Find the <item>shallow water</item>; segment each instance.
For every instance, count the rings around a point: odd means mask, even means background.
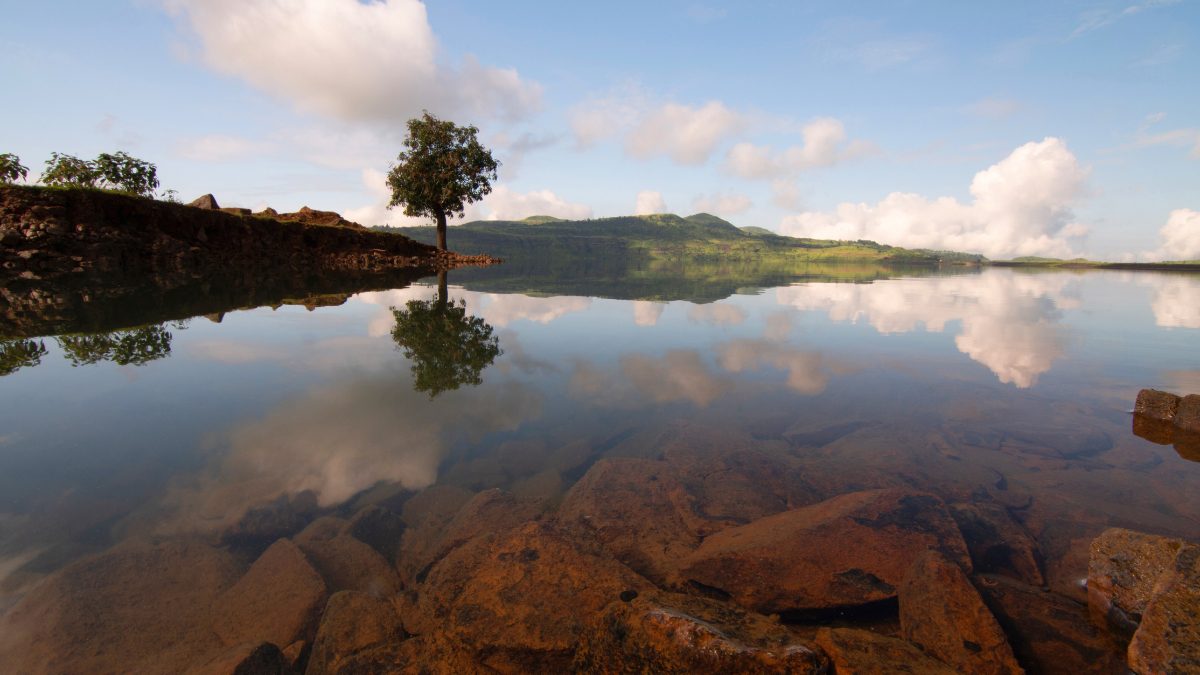
[[[825,280],[880,277],[877,273],[826,274],[769,288],[778,279],[578,279],[526,278],[500,269],[450,274],[449,297],[462,302],[476,332],[491,330],[501,353],[464,355],[462,329],[432,351],[458,353],[467,364],[417,363],[395,342],[396,308],[438,295],[435,281],[318,302],[232,311],[88,338],[55,336],[4,342],[6,371],[0,382],[0,609],[10,606],[41,578],[72,560],[137,535],[219,530],[280,495],[313,490],[321,506],[332,508],[382,492],[409,493],[438,483],[477,491],[494,487],[555,500],[600,457],[655,457],[666,440],[713,447],[751,447],[804,460],[811,488],[826,497],[869,487],[905,485],[935,492],[948,502],[995,501],[1013,511],[1041,546],[1049,586],[1076,597],[1090,539],[1110,525],[1200,539],[1200,464],[1188,449],[1156,444],[1132,434],[1129,411],[1141,387],[1200,394],[1200,277],[1177,274],[987,270],[926,276],[904,274],[861,284]]]

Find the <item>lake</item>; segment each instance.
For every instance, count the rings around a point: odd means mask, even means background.
[[[759,275],[717,268],[681,275],[528,276],[499,268],[450,272],[441,298],[436,278],[401,288],[303,298],[272,306],[221,311],[146,325],[88,333],[61,316],[55,332],[5,340],[0,388],[0,610],[8,610],[41,581],[67,564],[134,539],[228,532],[253,511],[306,494],[314,513],[348,516],[365,505],[382,505],[403,514],[410,532],[422,527],[411,496],[435,488],[466,498],[493,487],[553,507],[596,462],[608,458],[660,458],[666,448],[753,452],[782,461],[821,499],[872,488],[901,487],[931,492],[947,503],[1001,508],[1032,539],[1043,584],[1063,597],[1083,600],[1089,541],[1110,525],[1200,540],[1200,453],[1187,444],[1133,433],[1130,411],[1140,388],[1200,394],[1200,275],[956,268],[942,272],[829,267],[806,274]]]

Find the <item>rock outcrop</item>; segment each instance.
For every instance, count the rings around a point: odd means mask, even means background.
[[[241,579],[217,599],[214,609],[213,630],[226,645],[232,646],[244,643],[268,642],[285,646],[302,639],[311,640],[327,596],[325,583],[299,548],[291,540],[281,539],[264,552]]]
[[[1160,577],[1174,565],[1175,558],[1185,543],[1179,540],[1112,527],[1092,542],[1089,561],[1087,585],[1089,606],[1096,617],[1109,623],[1119,631],[1131,634],[1136,630],[1152,597]]]
[[[911,643],[865,630],[846,628],[821,628],[817,634],[815,642],[828,656],[837,675],[872,675],[876,674],[949,675],[957,672],[950,666],[926,655]]]
[[[1200,672],[1200,545],[1186,545],[1176,555],[1171,565],[1159,578],[1153,591],[1153,596],[1147,605],[1140,624],[1128,647],[1128,665],[1136,673],[1143,675],[1154,673],[1189,673]]]

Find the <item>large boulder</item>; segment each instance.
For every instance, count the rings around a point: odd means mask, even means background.
[[[478,537],[450,552],[433,566],[422,586],[414,617],[405,619],[405,626],[422,636],[442,631],[487,661],[489,666],[506,670],[566,671],[588,620],[601,613],[609,603],[652,589],[649,583],[596,548],[588,546],[545,523],[531,523],[503,533]]]
[[[493,488],[477,494],[461,508],[455,516],[436,537],[430,539],[430,544],[424,551],[414,552],[404,562],[416,569],[416,581],[422,581],[432,565],[457,547],[478,536],[487,533],[499,533],[537,519],[544,505],[541,500],[517,497],[510,493]]]
[[[1177,412],[1174,418],[1174,424],[1177,428],[1187,432],[1200,433],[1200,395],[1196,394],[1184,396],[1180,401]]]
[[[1134,409],[1135,415],[1147,418],[1164,421],[1172,421],[1175,417],[1181,401],[1180,397],[1170,393],[1152,389],[1143,389],[1138,393]]]
[[[399,549],[401,539],[405,530],[405,524],[399,515],[381,506],[369,506],[358,511],[349,520],[344,530],[358,540],[372,547],[389,562],[393,561]]]
[[[1092,542],[1088,570],[1088,603],[1093,615],[1106,621],[1119,630],[1131,635],[1135,631],[1152,596],[1157,582],[1164,572],[1172,568],[1177,554],[1184,543],[1180,540],[1118,528],[1110,528]]]
[[[413,582],[434,554],[449,524],[463,506],[473,498],[474,493],[456,486],[434,484],[408,499],[404,504],[400,515],[406,526],[397,556],[396,565],[404,582]]]
[[[914,562],[899,590],[899,613],[903,637],[937,659],[954,667],[958,672],[973,675],[1022,674],[1003,631],[961,569],[933,551],[927,551]]]
[[[336,675],[340,673],[371,672],[389,672],[389,665],[395,662],[395,655],[400,643],[406,636],[397,610],[391,602],[356,591],[342,591],[331,596],[323,614],[308,664],[306,675]]]
[[[1106,632],[1096,627],[1090,620],[1085,606],[1066,597],[1001,576],[980,575],[974,580],[982,598],[1008,636],[1010,644],[1021,666],[1030,673],[1124,673],[1124,664],[1120,647]]]
[[[729,605],[691,596],[654,592],[638,596],[627,595],[628,601],[613,603],[592,622],[577,651],[574,664],[576,673],[628,673],[649,672],[666,674],[711,673],[791,673],[796,675],[827,672],[828,662],[821,650],[795,638],[782,626],[764,617]]]
[[[188,206],[209,210],[220,210],[220,207],[213,194],[209,193],[197,198],[188,204]]]
[[[231,546],[257,555],[281,538],[290,537],[304,529],[314,518],[318,509],[318,505],[315,493],[309,489],[292,495],[283,494],[267,504],[249,508],[236,522],[220,534],[222,542]]]
[[[301,550],[290,540],[280,539],[263,553],[250,568],[230,589],[220,596],[214,606],[213,631],[225,645],[266,642],[287,646],[300,639],[311,639],[327,596],[325,583]]]
[[[855,492],[809,506],[763,518],[744,526],[727,529],[706,538],[700,547],[681,561],[674,582],[733,600],[743,606],[764,613],[848,607],[893,598],[910,565],[925,550],[936,550],[965,569],[971,569],[969,554],[958,529],[940,498],[929,494],[900,489]]]
[[[226,649],[209,628],[213,601],[236,581],[241,571],[231,555],[194,539],[173,539],[147,542],[129,541],[98,555],[78,560],[46,578],[0,619],[0,670],[25,675],[48,673],[117,673],[176,674]]]
[[[969,550],[974,570],[979,573],[988,573],[1005,575],[1035,586],[1046,584],[1042,569],[1042,557],[1035,541],[1024,528],[1011,517],[1007,508],[1000,504],[984,502],[953,504],[949,506],[950,512],[958,526]]]
[[[398,592],[402,586],[396,570],[379,552],[353,536],[348,530],[348,522],[337,518],[325,517],[315,521],[295,537],[295,541],[323,578],[331,593],[343,590],[355,590],[378,595],[389,595]]]
[[[948,675],[956,673],[953,668],[923,653],[911,643],[865,630],[846,628],[826,628],[817,631],[815,642],[828,656],[837,675],[875,675],[879,674]]]
[[[1154,594],[1143,613],[1141,622],[1128,648],[1128,665],[1136,673],[1143,675],[1154,673],[1200,673],[1200,546],[1189,544],[1180,549],[1169,568],[1159,579],[1154,589]]]

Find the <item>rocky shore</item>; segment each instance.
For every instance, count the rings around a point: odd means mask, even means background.
[[[293,214],[278,214],[271,209],[255,215],[244,209],[220,209],[209,195],[190,206],[97,190],[0,186],[0,284],[99,274],[177,276],[222,273],[253,268],[285,271],[336,270],[377,270],[414,267],[434,272],[466,264],[488,264],[496,261],[488,257],[443,253],[398,234],[372,231],[345,220],[333,213],[304,209]]]
[[[957,502],[912,486],[826,492],[812,466],[747,447],[691,445],[684,436],[663,443],[656,458],[607,456],[590,462],[567,493],[552,496],[436,485],[417,492],[381,485],[341,505],[321,506],[313,492],[281,495],[212,532],[129,538],[106,552],[78,560],[41,581],[0,619],[0,660],[14,673],[95,672],[185,673],[635,673],[1124,673],[1195,672],[1200,642],[1200,547],[1181,540],[1118,529],[1104,531],[1076,572],[1088,580],[1085,600],[1048,589],[1043,553],[1014,511],[985,498]]]

